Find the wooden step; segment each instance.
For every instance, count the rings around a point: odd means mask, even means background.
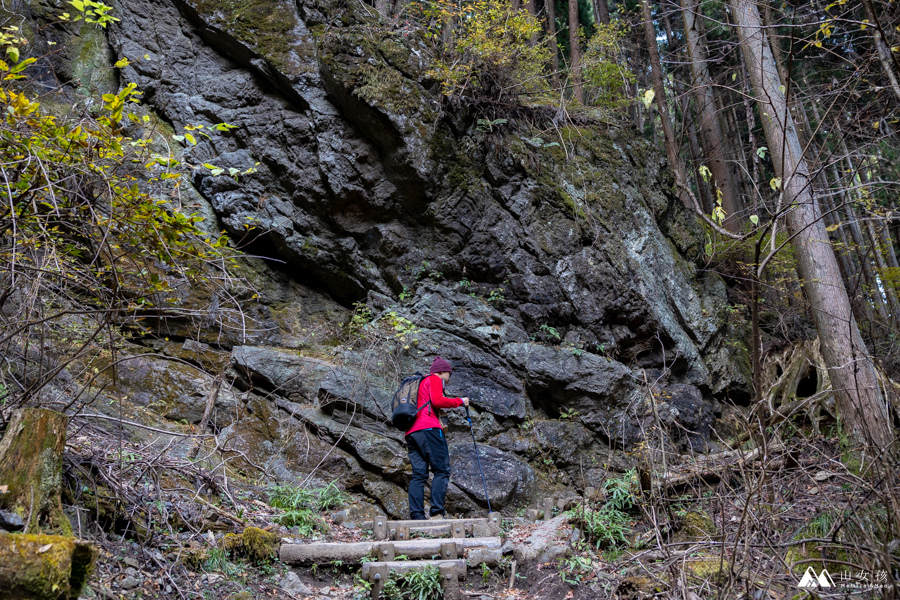
[[[440,519],[418,520],[387,520],[388,529],[395,529],[399,527],[409,527],[412,529],[425,529],[444,526],[461,525],[467,526],[477,523],[488,523],[488,518],[472,518],[468,519]],[[374,521],[367,521],[360,524],[361,529],[374,529]]]
[[[360,576],[369,581],[371,572],[386,567],[389,571],[403,574],[408,572],[421,570],[427,566],[433,566],[439,568],[443,565],[454,565],[457,573],[458,579],[464,581],[466,578],[466,567],[465,560],[461,559],[455,560],[430,560],[408,561],[380,561],[363,563]]]
[[[502,545],[500,537],[483,537],[481,538],[425,539],[391,542],[367,542],[345,543],[338,542],[322,543],[317,542],[305,544],[282,544],[279,553],[280,562],[291,564],[325,563],[336,560],[347,562],[357,562],[364,557],[373,555],[379,547],[388,544],[393,544],[395,556],[404,555],[414,558],[440,556],[442,543],[455,542],[458,554],[469,548],[478,548],[499,549]]]
[[[445,535],[449,533],[454,538],[465,538],[468,530],[474,537],[499,536],[501,532],[501,517],[499,513],[493,512],[486,518],[412,520],[392,520],[377,518],[373,521],[368,521],[361,524],[362,529],[373,529],[375,540],[382,540],[391,537],[402,541],[409,538],[410,534],[414,532],[430,533],[434,535]]]

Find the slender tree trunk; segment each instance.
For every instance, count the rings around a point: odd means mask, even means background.
[[[885,74],[896,97],[900,100],[900,83],[894,70],[895,62],[888,44],[884,38],[884,33],[876,11],[870,0],[862,0],[866,15],[869,22],[880,63]]]
[[[831,244],[810,186],[810,176],[797,135],[795,126],[780,88],[782,84],[777,72],[773,56],[764,33],[758,8],[749,0],[731,0],[744,57],[760,110],[764,114],[763,125],[776,171],[781,178],[787,207],[786,219],[796,253],[799,274],[802,279],[819,335],[823,356],[827,364],[839,413],[858,441],[882,448],[888,447],[893,438],[888,405],[881,393],[876,373],[860,334]]]
[[[668,162],[675,175],[679,194],[683,204],[689,208],[695,208],[685,189],[686,182],[682,165],[678,153],[678,148],[666,101],[666,96],[656,37],[656,32],[652,19],[649,0],[643,0],[641,5],[643,20],[643,25],[650,58],[653,86],[655,94],[655,100],[664,136],[664,141]]]
[[[745,110],[745,116],[748,132],[748,141],[750,145],[751,151],[750,159],[751,163],[749,166],[752,180],[752,214],[759,215],[759,195],[757,191],[758,186],[761,184],[759,174],[759,156],[757,153],[757,145],[754,132],[755,126],[755,116],[750,101],[750,92],[748,79],[745,72],[742,77],[744,93],[741,95]]]
[[[557,37],[556,20],[554,0],[544,0],[546,9],[548,41],[550,48],[551,57],[552,79],[554,88],[559,90],[559,50]]]
[[[869,295],[876,311],[885,327],[890,327],[892,315],[888,310],[884,296],[881,292],[881,287],[874,272],[869,252],[866,252],[866,245],[863,235],[859,217],[856,212],[853,202],[847,193],[845,200],[845,209],[853,239],[856,246],[861,268],[869,290]],[[856,172],[848,145],[838,118],[833,122],[847,171],[852,174]],[[818,111],[813,103],[814,116],[818,117]],[[872,253],[877,252],[877,248],[872,247]],[[855,175],[851,182],[851,186],[855,181]],[[895,314],[895,319],[900,316]]]
[[[686,94],[683,81],[679,76],[679,68],[676,66],[673,73],[673,81],[676,97],[681,98],[681,109],[683,116],[683,126],[686,131],[691,158],[689,165],[698,165],[702,156],[696,130],[695,123],[690,105],[690,96]],[[686,169],[686,177],[689,171],[699,196],[703,211],[708,214],[712,212],[715,203],[707,183],[699,174],[696,169]],[[669,50],[677,57],[675,61],[676,65],[680,62],[682,54],[678,48],[672,26],[669,18],[667,14],[663,19]]]
[[[771,3],[767,0],[765,0],[763,17],[770,45],[781,82],[788,82],[788,73],[784,66],[783,57],[775,18],[772,12]]]
[[[886,256],[886,251],[880,242],[879,236],[875,229],[871,218],[865,218],[865,227],[875,263],[879,273],[878,290],[882,290],[889,304],[894,327],[900,329],[900,301],[898,301],[897,292],[893,285],[885,281],[884,277],[889,266]],[[869,185],[869,179],[866,167],[866,160],[862,159],[856,171],[861,185]]]
[[[844,254],[849,266],[848,271],[855,272],[852,280],[847,282],[848,292],[863,292],[863,300],[862,304],[867,320],[875,322],[876,318],[887,327],[889,323],[889,318],[883,298],[880,294],[871,264],[866,252],[861,229],[845,188],[842,187],[842,179],[838,169],[838,161],[831,160],[829,169],[832,176],[834,190],[843,189],[842,198],[835,200],[835,204],[843,204],[843,211],[839,210],[834,214],[837,221],[842,213],[846,215],[847,226],[839,228],[845,249]],[[848,161],[848,151],[839,122],[835,120],[834,125],[841,149]],[[823,121],[816,102],[814,98],[808,105],[816,124],[821,128]],[[865,283],[865,288],[860,288],[860,276]],[[854,257],[859,265],[858,269],[854,265]]]
[[[728,167],[725,149],[725,140],[717,111],[713,85],[706,62],[706,53],[701,41],[699,14],[699,4],[697,0],[681,0],[682,11],[688,57],[693,77],[692,88],[701,118],[700,123],[703,140],[709,163],[709,168],[716,186],[722,194],[722,207],[726,214],[725,227],[731,231],[740,230],[740,224],[737,214],[742,207]]]
[[[854,315],[858,322],[874,321],[870,306],[861,292],[859,274],[848,251],[851,246],[848,241],[847,228],[842,226],[840,219],[841,212],[836,209],[836,205],[832,197],[832,187],[828,179],[826,168],[816,168],[816,180],[819,184],[820,196],[827,230],[831,231],[831,238],[839,245],[835,252]],[[813,157],[819,156],[814,139],[810,139],[808,156]],[[840,189],[836,172],[832,170],[835,177],[834,191]],[[806,117],[805,121],[810,132],[816,131]],[[802,103],[796,102],[796,104],[805,116]],[[816,124],[820,120],[816,116]],[[814,102],[810,104],[814,107]]]
[[[390,17],[391,7],[392,3],[391,0],[375,0],[375,7],[377,11],[381,16],[386,17]]]
[[[609,25],[611,21],[607,0],[593,0],[594,14],[599,24]]]
[[[583,104],[584,100],[584,96],[581,65],[581,55],[580,42],[578,32],[579,25],[578,12],[578,0],[568,0],[568,18],[570,49],[570,71],[573,88],[573,96],[576,101]]]
[[[529,15],[536,18],[537,14],[536,0],[526,0],[525,8]],[[539,39],[537,31],[532,36],[529,42],[531,46],[535,46]]]

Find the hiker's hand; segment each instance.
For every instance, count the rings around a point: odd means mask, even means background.
[[[468,407],[470,403],[470,401],[468,397],[464,397],[462,398],[461,398],[464,407]]]

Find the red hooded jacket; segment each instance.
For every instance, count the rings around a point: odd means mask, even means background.
[[[443,381],[435,374],[431,374],[423,379],[419,387],[417,403],[417,408],[421,409],[418,413],[417,419],[405,435],[408,435],[416,431],[432,428],[442,428],[439,408],[451,408],[463,406],[462,398],[446,398],[443,394]],[[426,408],[422,408],[430,399],[431,403]]]

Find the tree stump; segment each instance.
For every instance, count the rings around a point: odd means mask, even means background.
[[[7,494],[0,495],[0,508],[11,511],[19,515],[26,523],[26,533],[49,533],[72,536],[71,524],[63,511],[61,502],[62,456],[65,447],[67,416],[47,409],[24,408],[14,412],[5,433],[0,441],[0,485],[8,486]]]
[[[4,600],[74,600],[78,598],[94,567],[98,554],[97,549],[88,543],[69,537],[33,534],[12,534],[0,533],[0,587]]]

